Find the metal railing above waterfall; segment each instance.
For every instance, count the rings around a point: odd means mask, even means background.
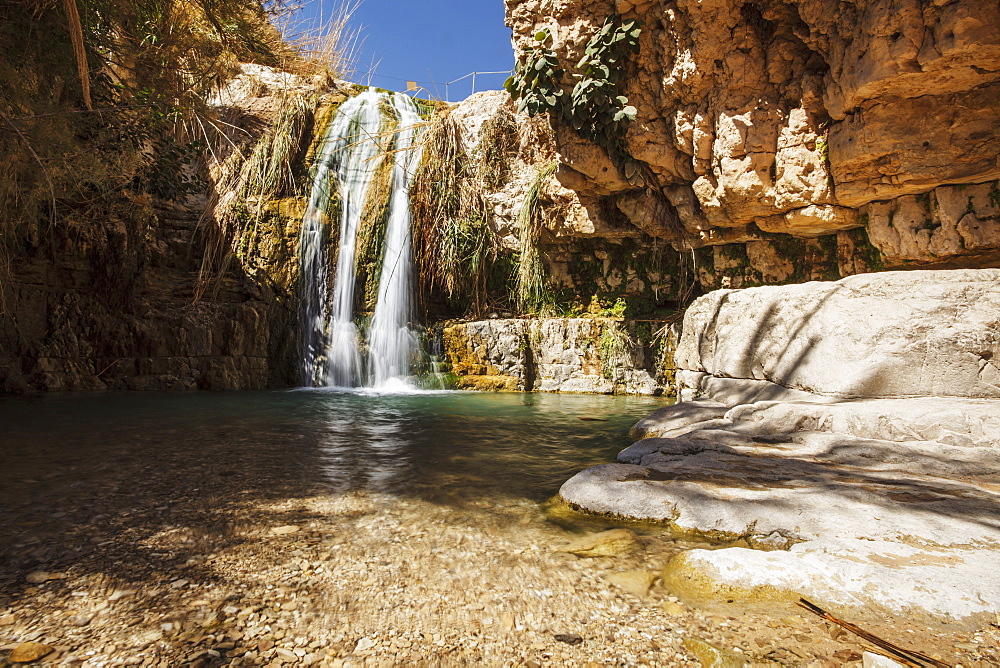
[[[444,86],[444,101],[450,103],[451,86],[471,78],[469,95],[476,93],[476,77],[502,75],[509,76],[514,70],[505,71],[474,71],[448,82],[440,83],[434,81],[420,80],[412,80],[378,74],[374,72],[367,74],[367,85],[372,85],[372,78],[380,78],[403,82],[407,84],[406,92],[410,92],[423,90],[432,95],[440,95],[439,86]],[[502,88],[502,84],[495,87],[482,88],[484,90],[498,90]]]
[[[450,86],[463,80],[471,77],[471,90],[470,95],[476,93],[476,75],[510,75],[513,71],[508,69],[508,71],[490,72],[472,72],[450,82],[445,83],[445,102],[450,102],[449,91]]]

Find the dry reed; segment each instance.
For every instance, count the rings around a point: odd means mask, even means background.
[[[557,167],[557,162],[553,161],[539,171],[527,190],[518,215],[519,239],[520,250],[516,290],[516,302],[521,312],[540,312],[551,306],[551,296],[548,290],[543,261],[539,245],[539,238],[541,230],[541,220],[538,210],[538,202],[542,189]]]
[[[462,128],[454,118],[446,113],[433,120],[423,135],[423,158],[411,189],[416,261],[421,292],[426,295],[436,290],[443,291],[449,298],[468,297],[472,314],[481,315],[488,306],[487,284],[492,267],[497,255],[497,244],[490,228],[490,211],[485,202],[481,179],[476,177],[478,170],[463,146]]]

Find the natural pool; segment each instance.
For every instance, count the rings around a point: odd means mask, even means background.
[[[627,443],[627,427],[663,403],[661,399],[573,395],[442,393],[387,395],[300,390],[276,392],[21,397],[0,399],[0,450],[5,454],[0,481],[0,647],[34,640],[58,648],[58,657],[104,665],[126,660],[145,665],[299,663],[381,662],[498,665],[573,656],[614,663],[679,658],[660,609],[610,592],[602,576],[626,567],[660,568],[672,543],[667,536],[647,536],[647,551],[621,559],[580,560],[557,550],[574,536],[547,521],[539,506],[576,470],[610,460]],[[561,632],[588,638],[588,647],[568,645],[553,639]],[[653,644],[651,629],[668,637]]]
[[[97,489],[109,484],[126,497],[130,487],[156,487],[159,480],[169,479],[165,496],[208,492],[224,478],[238,478],[241,491],[269,497],[282,492],[294,496],[322,491],[370,491],[453,502],[497,496],[542,500],[555,493],[562,482],[582,468],[609,460],[629,443],[626,434],[630,425],[665,402],[658,398],[541,394],[489,394],[458,392],[387,394],[325,390],[301,390],[280,392],[58,396],[0,399],[0,446],[8,464],[0,471],[0,498],[8,512],[23,503],[26,510],[47,498],[76,506]]]
[[[439,393],[388,395],[301,390],[282,392],[75,395],[0,398],[0,663],[6,651],[34,641],[49,648],[44,661],[75,666],[356,665],[697,665],[684,641],[694,639],[753,651],[755,659],[793,666],[858,647],[843,636],[835,642],[817,619],[721,614],[685,606],[659,585],[634,593],[628,583],[651,583],[673,554],[705,544],[683,543],[658,530],[640,532],[641,551],[615,557],[579,558],[560,551],[576,534],[548,520],[542,506],[575,471],[614,459],[631,424],[664,403],[663,399],[574,395]],[[588,530],[614,527],[610,519],[575,526]]]

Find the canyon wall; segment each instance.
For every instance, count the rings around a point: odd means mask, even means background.
[[[1000,256],[1000,52],[1000,6],[971,0],[893,0],[886,2],[632,0],[584,2],[580,0],[507,0],[507,15],[519,54],[533,44],[536,30],[549,29],[552,49],[567,69],[581,58],[584,46],[612,13],[643,21],[639,55],[623,67],[628,101],[638,112],[623,141],[628,155],[649,167],[650,183],[638,188],[620,173],[604,150],[584,140],[562,120],[551,119],[559,184],[573,193],[572,213],[551,229],[555,235],[659,239],[680,251],[698,249],[696,265],[704,289],[837,277],[883,268],[995,266]]]
[[[119,201],[102,213],[68,211],[51,226],[42,222],[5,240],[2,257],[6,260],[0,280],[0,393],[83,390],[253,389],[294,385],[297,381],[297,240],[302,209],[301,196],[270,201],[236,246],[210,218],[221,194],[216,173],[205,193],[167,200],[143,194]],[[274,126],[285,98],[316,90],[316,81],[248,64],[241,75],[215,99],[216,112],[231,128],[219,160],[235,153],[250,155],[258,141]],[[298,156],[307,154],[309,133],[304,130]]]
[[[507,114],[514,132],[511,145],[499,147],[505,170],[478,186],[489,209],[486,223],[503,259],[495,272],[509,293],[511,270],[524,254],[523,212],[537,201],[538,249],[552,306],[546,315],[573,316],[626,300],[626,318],[662,319],[711,289],[826,280],[885,269],[990,267],[1000,259],[1000,7],[971,0],[892,0],[881,3],[802,2],[507,0],[508,19],[519,54],[541,27],[550,30],[552,48],[563,64],[577,63],[588,40],[612,14],[643,21],[639,54],[621,65],[626,96],[637,112],[622,141],[629,158],[643,166],[641,183],[624,176],[605,151],[555,117],[519,115],[506,92],[479,93],[449,110],[462,126],[469,153],[496,150],[496,136],[483,136],[486,122]],[[303,103],[276,187],[263,194],[235,190],[216,172],[206,193],[173,202],[133,192],[113,212],[69,211],[56,226],[42,222],[5,240],[0,331],[0,392],[75,389],[249,388],[296,384],[297,238],[317,132],[352,88],[250,65],[213,103],[232,128],[208,159],[219,167],[236,153],[252,159],[260,140],[285,121],[289,98]],[[515,301],[506,293],[495,307],[478,314],[459,313],[456,300],[433,317],[512,316]],[[242,218],[237,230],[210,224],[221,203]]]

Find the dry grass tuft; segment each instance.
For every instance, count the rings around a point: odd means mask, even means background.
[[[236,246],[252,246],[257,227],[268,203],[280,195],[301,194],[302,189],[295,177],[293,165],[302,148],[316,103],[316,96],[297,93],[286,94],[280,102],[275,123],[254,143],[248,155],[233,149],[226,159],[212,164],[211,171],[215,188],[214,201],[210,201],[202,221],[206,245],[195,291],[195,300],[200,299],[214,283],[213,278],[222,275]]]
[[[541,228],[541,221],[538,210],[538,202],[541,191],[547,181],[554,173],[558,163],[553,161],[540,170],[526,192],[525,197],[518,215],[518,226],[520,230],[520,256],[517,276],[516,301],[520,311],[538,313],[551,306],[552,300],[549,292],[540,250],[538,245]]]
[[[477,157],[478,166],[477,171],[480,180],[487,189],[496,190],[505,186],[511,175],[511,155],[516,150],[518,142],[518,128],[513,114],[506,107],[502,107],[483,124],[478,145],[479,149]]]
[[[497,244],[489,225],[491,213],[485,202],[481,179],[477,178],[477,170],[463,146],[461,125],[446,112],[434,120],[423,134],[422,140],[424,152],[421,165],[415,177],[411,191],[415,254],[422,294],[427,294],[440,289],[450,298],[460,294],[469,298],[471,311],[476,315],[482,315],[488,307],[487,282],[497,254]]]

